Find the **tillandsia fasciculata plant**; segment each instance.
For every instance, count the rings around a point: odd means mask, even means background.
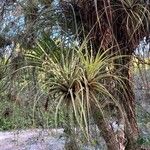
[[[124,110],[120,104],[118,99],[113,95],[113,90],[115,93],[115,86],[119,83],[121,88],[125,87],[123,81],[123,77],[115,75],[114,65],[115,67],[114,60],[120,57],[128,57],[126,56],[120,56],[110,55],[111,48],[106,50],[102,54],[100,51],[95,55],[92,54],[92,48],[90,54],[87,50],[86,39],[81,46],[76,45],[76,46],[69,48],[59,49],[60,55],[51,54],[46,52],[43,46],[39,42],[37,45],[38,49],[43,53],[44,57],[36,57],[36,48],[33,54],[26,55],[34,60],[34,64],[38,65],[42,72],[46,74],[48,78],[45,84],[48,90],[49,95],[50,95],[54,98],[54,102],[56,107],[55,116],[56,126],[58,123],[57,117],[60,111],[64,111],[66,124],[65,129],[66,134],[69,140],[67,140],[66,145],[71,145],[68,143],[74,143],[74,149],[78,148],[77,144],[77,140],[75,140],[75,129],[80,129],[84,136],[87,141],[91,141],[89,128],[91,123],[91,118],[93,118],[94,122],[98,127],[105,141],[109,145],[115,144],[114,149],[118,149],[120,143],[117,138],[110,120],[112,116],[108,118],[108,113],[106,113],[107,108],[109,108],[109,105],[117,109],[116,117],[116,121],[120,121],[121,119],[124,124]],[[36,58],[39,61],[36,64]]]

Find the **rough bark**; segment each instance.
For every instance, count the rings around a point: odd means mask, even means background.
[[[120,59],[117,63],[117,70],[119,70],[119,75],[123,77],[124,88],[121,88],[119,84],[117,88],[119,89],[118,98],[120,99],[120,103],[121,103],[124,109],[126,114],[125,121],[125,135],[127,139],[127,144],[125,150],[139,150],[140,148],[138,147],[137,140],[139,136],[138,126],[137,124],[135,110],[135,99],[131,83],[130,82],[130,78],[129,65],[131,60],[130,56],[125,58],[120,58]],[[125,53],[124,54],[125,56]],[[127,79],[124,79],[125,78]]]
[[[120,150],[118,141],[116,137],[116,135],[113,130],[109,125],[107,121],[105,119],[99,108],[94,104],[96,103],[91,103],[92,116],[93,116],[94,121],[98,127],[101,132],[101,134],[104,139],[106,143],[107,147],[108,150]]]

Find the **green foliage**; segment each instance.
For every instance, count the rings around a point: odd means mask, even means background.
[[[137,119],[139,123],[144,123],[145,124],[149,122],[150,122],[150,113],[143,109],[141,105],[137,103],[136,107]]]
[[[150,136],[142,136],[137,140],[139,141],[137,141],[139,145],[146,146],[150,146]]]
[[[6,130],[24,129],[31,128],[53,128],[55,127],[55,123],[54,110],[50,109],[49,107],[47,111],[46,112],[42,104],[42,102],[38,102],[38,104],[36,104],[36,109],[34,109],[34,105],[32,101],[31,100],[30,105],[26,105],[22,103],[19,105],[15,103],[10,101],[10,99],[3,99],[5,100],[1,100],[0,107],[0,129],[1,131]],[[59,116],[59,122],[58,126],[61,127],[64,122],[64,120],[62,116],[62,111]]]

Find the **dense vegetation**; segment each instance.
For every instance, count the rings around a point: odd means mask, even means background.
[[[150,114],[143,109],[135,91],[143,90],[147,97],[147,104],[149,103],[150,93],[149,94],[150,86],[150,60],[149,53],[150,45],[149,41],[150,31],[150,6],[149,1],[139,0],[85,0],[58,1],[50,0],[28,0],[24,1],[20,0],[4,0],[0,2],[1,6],[0,17],[1,22],[0,33],[0,125],[0,130],[6,130],[36,127],[49,128],[60,127],[64,128],[66,140],[65,148],[78,149],[87,142],[94,146],[105,143],[108,150],[140,150],[143,145],[150,145],[149,135],[145,137],[141,133],[141,126],[150,126]],[[141,82],[140,89],[137,81],[137,77]],[[102,142],[101,135],[105,142]],[[97,134],[95,135],[95,129]]]

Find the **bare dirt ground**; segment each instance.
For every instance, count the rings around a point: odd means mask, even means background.
[[[0,150],[63,150],[64,145],[65,141],[64,139],[60,138],[59,138],[62,133],[63,135],[63,129],[54,130],[44,130],[36,129],[32,129],[30,130],[25,130],[6,132],[0,132]]]

